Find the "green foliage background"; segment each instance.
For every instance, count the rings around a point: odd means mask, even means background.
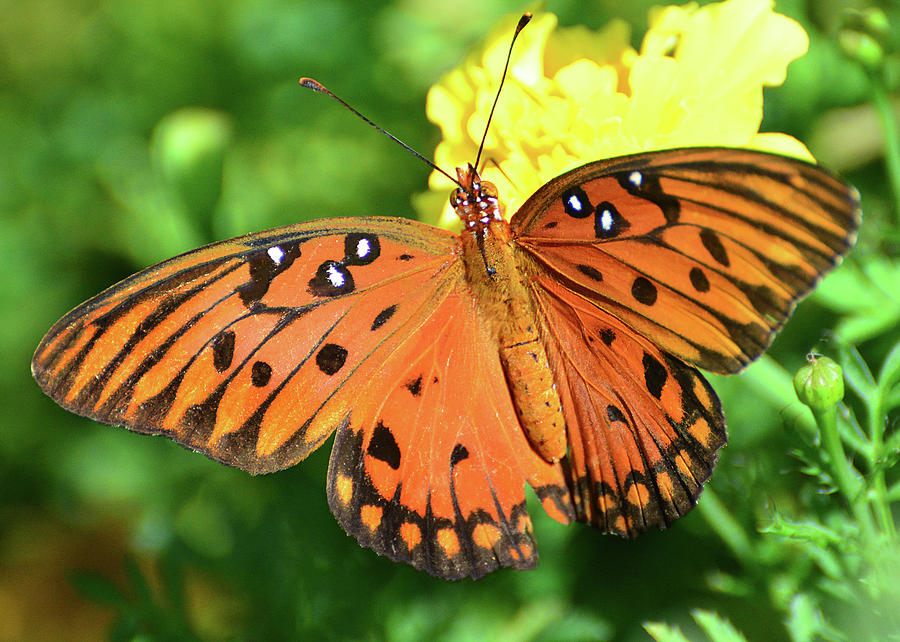
[[[885,177],[883,140],[865,72],[840,54],[834,36],[841,2],[777,2],[778,9],[800,20],[811,34],[811,54],[791,66],[786,86],[767,92],[766,130],[789,132],[808,142],[820,160],[845,174],[863,190],[866,219],[859,247],[840,272],[797,312],[766,360],[739,377],[716,380],[729,420],[731,441],[699,507],[670,530],[626,542],[579,525],[562,527],[533,509],[542,562],[534,572],[497,572],[478,582],[445,583],[378,557],[345,535],[328,512],[324,490],[327,447],[293,470],[258,478],[216,464],[166,441],[98,425],[65,413],[42,395],[29,376],[29,359],[41,336],[65,311],[121,278],[149,264],[214,240],[297,221],[337,215],[413,215],[409,196],[423,188],[429,170],[330,102],[296,86],[301,74],[318,78],[389,130],[428,156],[439,136],[424,114],[424,94],[504,13],[530,8],[500,0],[329,2],[294,0],[38,0],[0,3],[0,310],[0,640],[137,639],[648,639],[645,621],[679,624],[691,637],[710,630],[694,609],[715,611],[751,639],[878,639],[896,595],[883,590],[879,602],[864,595],[865,558],[823,536],[800,539],[781,519],[853,533],[853,521],[839,495],[822,493],[821,479],[801,473],[817,443],[803,447],[802,428],[812,421],[793,395],[789,377],[827,329],[837,327],[876,371],[898,338],[900,275],[896,260],[895,208]],[[562,23],[598,27],[614,16],[630,20],[639,44],[650,3],[547,1]],[[896,75],[896,61],[888,61],[888,86]]]

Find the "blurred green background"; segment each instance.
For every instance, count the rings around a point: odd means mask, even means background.
[[[691,609],[714,609],[753,639],[794,639],[792,596],[805,590],[830,621],[853,619],[850,602],[821,588],[826,566],[777,536],[758,533],[776,508],[787,514],[834,510],[797,469],[791,427],[804,412],[770,361],[737,378],[715,380],[728,416],[731,442],[709,487],[711,500],[672,528],[627,542],[580,525],[563,527],[532,510],[542,558],[536,572],[496,572],[479,582],[446,583],[378,557],[344,534],[328,511],[324,490],[328,446],[294,469],[259,478],[216,464],[167,441],[98,425],[66,413],[41,394],[29,375],[29,358],[42,335],[67,309],[147,265],[214,240],[308,219],[340,215],[413,215],[409,196],[424,187],[429,170],[325,98],[297,87],[298,76],[314,76],[428,157],[439,136],[424,114],[425,93],[503,14],[529,7],[499,0],[332,2],[273,0],[34,0],[0,3],[0,303],[0,639],[352,639],[648,639],[641,623],[664,620],[695,632]],[[821,161],[848,176],[863,190],[867,218],[860,248],[846,269],[875,261],[891,279],[896,277],[881,135],[864,72],[840,55],[833,36],[841,3],[790,0],[776,7],[802,22],[812,38],[810,55],[791,66],[786,86],[768,91],[764,130],[788,132],[807,142]],[[776,361],[792,373],[825,329],[842,323],[875,366],[897,337],[897,307],[870,300],[876,319],[846,308],[845,289],[827,284],[824,292],[803,305],[771,351]],[[634,24],[634,45],[640,44],[650,2],[551,0],[543,7],[560,15],[561,24],[598,27],[614,16]],[[740,551],[720,531],[727,518],[746,535],[755,552]],[[221,191],[205,188],[222,171]],[[180,157],[173,149],[192,149],[194,160]]]

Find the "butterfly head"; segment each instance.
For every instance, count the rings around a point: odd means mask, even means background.
[[[456,213],[463,221],[468,229],[480,225],[487,226],[490,222],[503,220],[497,189],[493,183],[482,181],[477,170],[469,163],[465,168],[460,167],[456,169],[459,187],[451,193],[450,202]]]

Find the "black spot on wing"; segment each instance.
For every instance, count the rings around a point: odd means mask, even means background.
[[[624,171],[614,175],[622,188],[631,194],[651,202],[660,208],[668,224],[678,222],[680,214],[680,201],[676,198],[665,193],[660,184],[659,176],[651,172]]]
[[[375,331],[384,325],[393,315],[397,308],[396,304],[387,307],[378,314],[373,321],[370,330]]]
[[[570,217],[578,219],[586,218],[590,216],[595,212],[586,193],[580,186],[576,185],[571,187],[564,192],[561,197],[563,206],[565,211]]]
[[[714,260],[721,265],[725,267],[730,267],[730,259],[724,246],[718,236],[714,231],[707,229],[703,229],[700,233],[700,238],[701,242]]]
[[[380,255],[381,250],[378,236],[370,233],[348,233],[345,238],[345,257],[343,263],[346,265],[368,265],[375,261]]]
[[[233,359],[236,336],[234,331],[229,330],[218,333],[212,342],[213,360],[214,366],[217,372],[221,373],[227,370],[231,365]]]
[[[606,329],[600,330],[599,335],[601,339],[607,346],[611,345],[615,338],[615,332],[611,329]]]
[[[697,267],[693,267],[690,271],[689,276],[692,286],[699,292],[708,292],[710,288],[710,284],[705,274],[701,268]]]
[[[603,201],[597,206],[594,218],[594,227],[595,237],[599,239],[608,239],[617,237],[630,227],[630,223],[624,218],[613,204],[607,201]]]
[[[611,405],[607,405],[607,416],[610,422],[624,422],[625,418],[621,410],[617,406]]]
[[[394,436],[389,428],[379,421],[374,430],[366,451],[368,455],[376,459],[385,463],[394,470],[399,469],[401,461],[401,452]]]
[[[581,264],[577,264],[576,267],[580,272],[589,278],[597,282],[602,282],[603,280],[602,273],[598,270],[592,266]]]
[[[633,283],[632,288],[632,295],[637,301],[645,305],[650,306],[654,305],[657,299],[658,293],[656,286],[645,277],[637,277]]]
[[[262,361],[257,361],[252,365],[251,372],[251,382],[256,387],[262,387],[267,386],[271,378],[272,370],[271,365]]]
[[[317,365],[321,372],[330,376],[335,374],[343,367],[349,352],[342,346],[332,343],[324,345],[316,355],[315,359]]]
[[[661,399],[662,390],[667,380],[668,375],[666,369],[656,358],[645,352],[642,361],[644,372],[644,379],[647,390],[657,399]]]
[[[404,385],[414,397],[418,397],[421,393],[422,389],[422,381],[423,377],[421,375],[416,379],[408,382]]]
[[[352,276],[347,268],[339,261],[327,260],[318,267],[316,274],[309,282],[309,291],[312,295],[320,297],[332,297],[354,292],[355,286]]]
[[[452,452],[450,461],[451,467],[455,467],[458,463],[468,458],[470,454],[464,445],[457,443],[454,447]]]

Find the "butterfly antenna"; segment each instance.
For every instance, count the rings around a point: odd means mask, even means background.
[[[430,167],[439,172],[461,187],[463,187],[458,180],[439,167],[430,160],[392,134],[376,124],[332,92],[319,82],[311,78],[303,77],[299,82],[301,86],[326,95],[333,99],[379,132],[386,136],[406,150],[421,160]]]
[[[530,21],[532,17],[532,12],[526,12],[520,18],[511,40],[504,68],[498,88],[487,121],[482,139],[479,147],[474,166],[477,170],[483,150],[490,124],[506,77],[510,62],[514,44],[519,34]]]

